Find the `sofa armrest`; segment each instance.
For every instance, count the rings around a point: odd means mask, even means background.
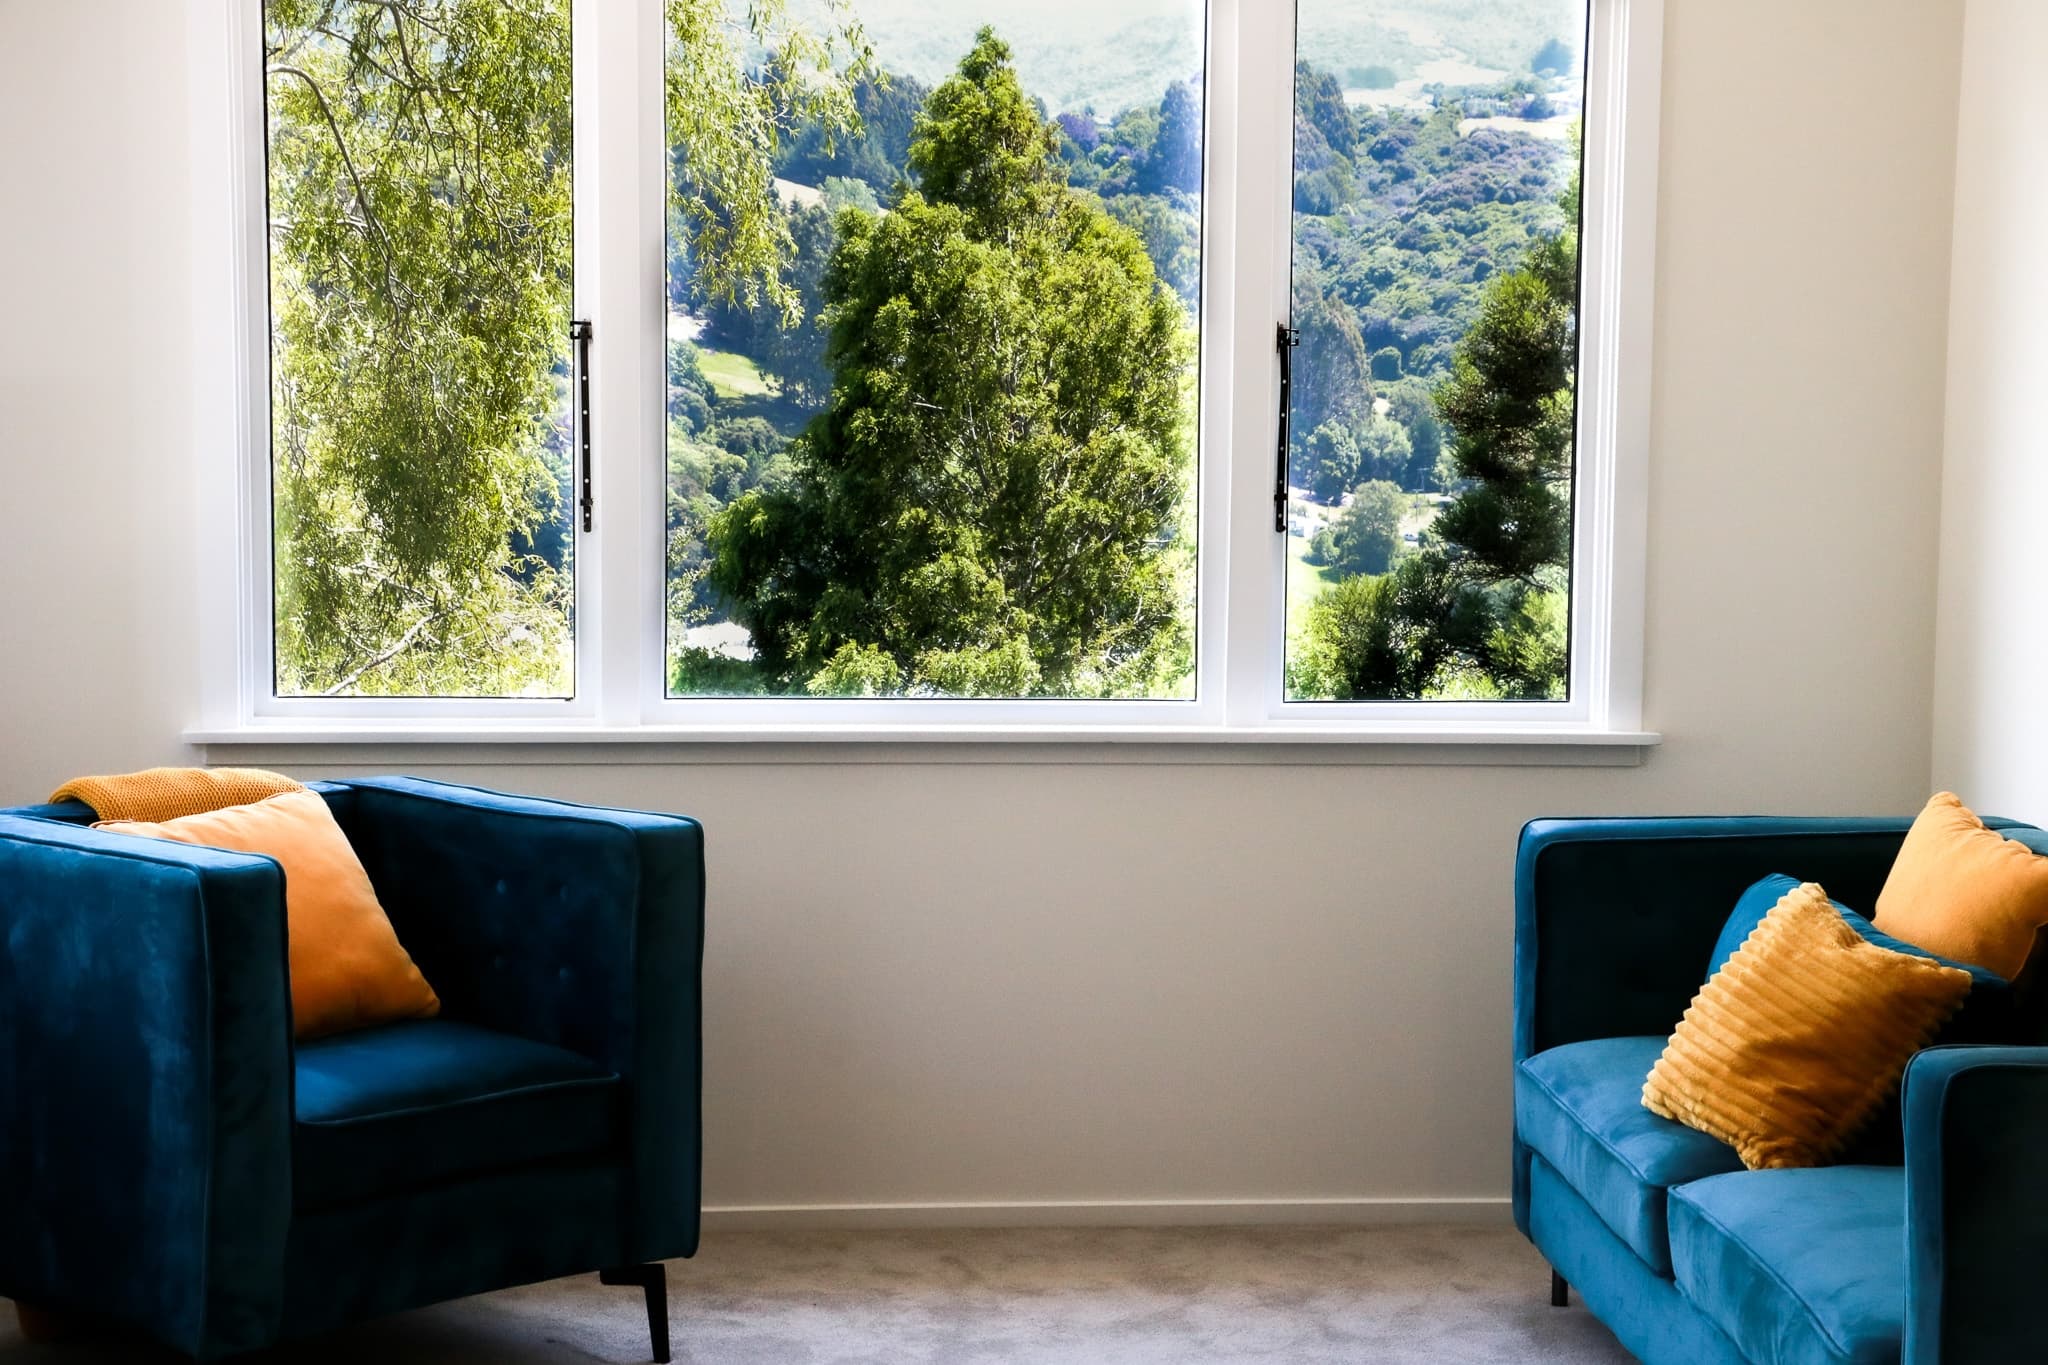
[[[512,796],[449,784],[395,776],[331,784],[336,810],[404,944],[442,999],[445,1015],[576,1051],[615,1071],[625,1082],[632,1173],[627,1208],[631,1260],[690,1255],[695,1248],[699,1210],[701,976],[704,890],[702,827],[686,818]]]
[[[290,1212],[291,1027],[282,872],[269,858],[108,833],[48,821],[0,817],[0,1295],[112,1316],[197,1356],[229,1353],[272,1340],[282,1311],[282,1269]]]
[[[1703,981],[1713,944],[1742,890],[1764,876],[1778,872],[1823,884],[1836,900],[1869,913],[1910,822],[1905,819],[1707,817],[1539,820],[1524,827],[1517,855],[1514,1003],[1514,1055],[1516,1062],[1550,1047],[1591,1038],[1669,1033]]]
[[[1936,1047],[1920,1053],[1907,1069],[1903,1103],[1905,1128],[1907,1275],[1905,1365],[1991,1365],[2010,1361],[2048,1359],[2048,1313],[2043,1310],[2042,1287],[2048,1284],[2048,1164],[2042,1157],[2048,1138],[2048,1047]]]

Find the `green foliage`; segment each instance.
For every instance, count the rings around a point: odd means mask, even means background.
[[[1375,479],[1360,485],[1353,493],[1349,504],[1315,539],[1310,553],[1314,562],[1344,575],[1376,575],[1386,573],[1403,549],[1400,526],[1408,500],[1396,483]]]
[[[849,643],[842,646],[806,684],[806,690],[813,695],[868,697],[893,694],[902,687],[902,671],[894,659],[876,647]]]
[[[566,694],[569,689],[567,545],[552,539],[553,561],[538,552],[566,470],[556,431],[556,371],[565,359],[570,291],[569,30],[567,1],[418,0],[404,7],[347,0],[271,0],[264,29],[270,140],[277,687],[281,693]]]
[[[1412,443],[1405,429],[1393,419],[1374,416],[1368,420],[1357,435],[1358,456],[1357,473],[1361,478],[1386,482],[1392,485],[1400,485],[1410,466],[1413,454]]]
[[[981,695],[1148,695],[1180,684],[1189,662],[1191,427],[1184,386],[1193,351],[1183,306],[1158,280],[1137,236],[1067,184],[1053,133],[1018,85],[1003,42],[985,30],[954,76],[932,93],[908,155],[920,188],[905,191],[884,217],[844,213],[824,286],[834,384],[827,408],[791,447],[789,477],[742,496],[711,520],[711,579],[753,639],[764,674],[777,690],[862,688]]]
[[[1351,428],[1338,421],[1324,421],[1310,435],[1296,467],[1306,465],[1307,477],[1297,481],[1306,485],[1316,502],[1333,505],[1342,497],[1345,490],[1357,482],[1360,466],[1358,442]]]
[[[569,0],[269,0],[264,16],[271,220],[277,687],[285,693],[564,695],[570,690],[571,539],[560,515],[568,474],[564,391],[572,275]],[[664,0],[677,56],[669,65],[671,131],[694,189],[673,205],[695,272],[715,293],[789,301],[781,264],[794,245],[772,192],[771,161],[784,132],[798,120],[827,129],[853,126],[846,80],[861,78],[866,52],[853,28],[823,39],[784,22],[782,0],[762,0],[739,21],[717,0]],[[712,391],[693,361],[671,375],[671,422],[687,439],[711,421]],[[771,53],[748,74],[736,57],[755,43]]]
[[[1451,432],[1446,455],[1460,490],[1434,522],[1430,547],[1400,560],[1391,572],[1343,580],[1312,602],[1288,682],[1294,694],[1344,699],[1449,696],[1521,699],[1561,699],[1566,687],[1573,372],[1575,364],[1576,242],[1570,231],[1532,246],[1519,268],[1494,275],[1486,287],[1478,322],[1457,344],[1449,376],[1435,390],[1435,409]]]
[[[1202,112],[1199,99],[1186,81],[1176,81],[1166,90],[1160,109],[1158,134],[1146,159],[1141,179],[1144,190],[1153,194],[1175,191],[1185,194],[1199,194],[1202,180]]]
[[[1375,380],[1389,383],[1401,379],[1403,371],[1403,361],[1400,351],[1392,346],[1385,346],[1374,352],[1371,361],[1371,372]]]
[[[1294,288],[1293,321],[1301,337],[1293,359],[1293,426],[1296,431],[1313,432],[1331,421],[1346,428],[1358,428],[1370,412],[1374,395],[1369,359],[1356,313],[1342,297],[1325,291],[1318,280],[1306,274],[1297,277]]]
[[[797,293],[780,275],[795,245],[773,190],[775,160],[784,143],[801,125],[815,126],[825,141],[859,127],[853,85],[871,74],[872,55],[857,22],[820,35],[787,20],[787,0],[751,0],[740,20],[724,0],[664,0],[671,47],[664,69],[668,142],[680,173],[670,178],[670,217],[694,268],[694,283],[701,296],[750,306],[765,300],[794,321],[801,305]],[[752,44],[767,54],[760,63],[743,60]]]
[[[1104,206],[1111,215],[1138,234],[1159,276],[1187,302],[1191,309],[1199,302],[1200,276],[1200,225],[1193,201],[1183,205],[1163,195],[1125,194],[1106,199]]]

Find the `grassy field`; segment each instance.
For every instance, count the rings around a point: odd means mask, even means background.
[[[1288,551],[1286,593],[1288,635],[1291,640],[1299,636],[1309,604],[1320,591],[1334,582],[1334,577],[1322,568],[1308,562],[1306,557],[1311,541],[1309,537],[1291,536],[1287,537]]]
[[[701,368],[717,394],[724,398],[746,398],[768,396],[771,392],[770,386],[753,361],[744,355],[705,348],[700,353]]]

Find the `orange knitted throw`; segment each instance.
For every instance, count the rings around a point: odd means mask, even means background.
[[[280,774],[260,769],[159,767],[128,774],[74,778],[56,790],[49,799],[53,803],[75,798],[91,807],[100,820],[127,820],[161,822],[259,801],[282,792],[302,789],[302,784]]]

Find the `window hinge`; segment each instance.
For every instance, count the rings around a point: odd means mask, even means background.
[[[592,469],[590,399],[590,344],[593,330],[590,321],[579,319],[570,323],[574,360],[572,404],[575,454],[579,470],[579,490],[578,501],[582,531],[589,532],[593,529],[594,498]]]
[[[1288,476],[1290,458],[1290,422],[1292,371],[1292,352],[1300,343],[1300,331],[1284,322],[1276,327],[1276,346],[1280,362],[1280,379],[1278,413],[1278,429],[1274,499],[1275,530],[1283,534],[1287,531]]]

